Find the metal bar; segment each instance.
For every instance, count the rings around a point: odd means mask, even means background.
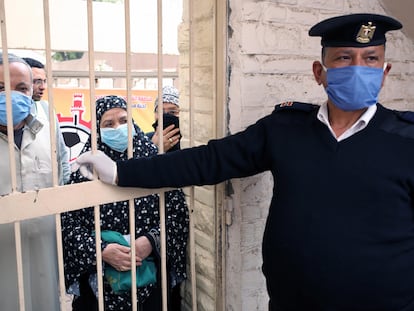
[[[96,137],[97,133],[96,120],[96,112],[94,99],[95,97],[95,80],[94,57],[94,40],[93,17],[93,4],[92,0],[87,0],[87,7],[88,41],[88,46],[89,76],[90,94],[91,102],[90,100],[91,122],[91,142],[92,152],[95,152],[97,148]],[[94,207],[95,236],[96,258],[97,279],[98,287],[98,306],[100,311],[104,311],[104,306],[102,270],[101,238],[100,221],[100,208],[97,203]]]
[[[20,222],[16,222],[14,225],[15,235],[16,257],[17,263],[16,261],[17,267],[18,281],[19,301],[20,311],[25,311],[25,307],[24,286],[23,267],[22,254],[21,235],[21,231]]]
[[[95,204],[94,209],[94,215],[95,235],[96,257],[97,280],[98,284],[98,303],[99,309],[100,311],[104,311],[103,283],[102,274],[103,269],[102,264],[101,238],[100,215],[100,206]]]
[[[61,219],[60,214],[56,214],[55,216],[56,230],[57,250],[58,268],[59,278],[60,300],[60,305],[61,311],[64,311],[66,307],[65,304],[65,299],[64,299],[66,295],[64,277],[64,262],[63,251],[62,232]]]
[[[52,175],[53,185],[58,185],[57,155],[56,148],[57,144],[56,139],[56,123],[54,107],[52,82],[47,79],[48,88],[49,114],[50,143],[51,151],[52,171]],[[46,56],[46,68],[48,75],[48,77],[51,73],[51,68],[52,64],[51,59],[51,36],[49,14],[49,4],[48,0],[43,0],[43,8],[44,22],[45,34]]]
[[[90,71],[63,71],[53,71],[52,75],[54,79],[59,78],[71,78],[69,77],[78,78],[89,78]],[[94,71],[95,78],[125,78],[128,72],[125,71]],[[157,71],[131,71],[130,74],[132,78],[155,78],[159,75]],[[163,71],[162,74],[164,78],[171,78],[175,79],[178,78],[178,73],[175,71]]]
[[[128,129],[128,158],[132,158],[133,154],[133,150],[132,119],[132,111],[130,103],[132,102],[131,97],[131,42],[130,19],[130,4],[129,0],[125,0],[124,4],[125,26],[125,46],[126,78],[127,100]],[[129,221],[130,235],[130,239],[131,267],[131,284],[136,284],[136,264],[135,260],[136,256],[136,251],[134,242],[136,238],[135,235],[135,203],[134,199],[129,199]],[[132,306],[132,310],[135,311],[137,310],[137,286],[131,286]]]
[[[14,142],[13,122],[12,115],[11,88],[8,54],[7,35],[5,11],[4,0],[1,1],[0,18],[0,22],[3,53],[3,68],[6,96],[6,107],[7,129],[9,152],[10,178],[11,180],[11,193],[16,193],[17,184],[15,155]],[[23,269],[21,239],[20,222],[16,222],[14,225],[15,237],[16,257],[18,288],[19,306],[20,311],[25,311],[25,303]]]
[[[6,94],[6,107],[7,129],[8,142],[9,150],[11,189],[12,192],[15,192],[17,187],[16,166],[15,160],[14,137],[12,115],[11,93],[10,74],[9,67],[8,54],[7,37],[6,20],[5,11],[4,0],[1,1],[0,18],[0,23],[2,43],[3,57],[4,83]]]
[[[48,89],[49,112],[50,134],[51,157],[52,165],[52,171],[53,185],[57,186],[59,182],[58,179],[57,158],[56,145],[57,147],[56,134],[56,120],[54,106],[53,83],[53,79],[47,79]],[[65,311],[65,301],[64,297],[66,296],[64,277],[64,268],[63,247],[61,231],[62,233],[60,214],[55,214],[55,221],[56,225],[55,229],[57,248],[58,269],[60,298],[60,309]],[[51,36],[49,15],[50,9],[48,0],[43,0],[43,10],[45,34],[46,66],[47,77],[52,77],[51,45]]]
[[[164,145],[162,132],[163,128],[163,104],[162,100],[163,62],[162,53],[163,55],[163,37],[162,20],[163,13],[162,0],[157,0],[157,33],[158,37],[157,44],[157,50],[158,56],[157,60],[158,72],[158,112],[159,140],[159,153],[164,153]],[[167,291],[168,287],[167,280],[167,273],[166,262],[167,258],[166,251],[166,230],[165,219],[166,221],[165,212],[165,193],[160,193],[159,196],[160,222],[161,258],[161,273],[162,295],[162,310],[167,311]]]

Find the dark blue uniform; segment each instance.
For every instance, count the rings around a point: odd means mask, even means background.
[[[378,111],[365,129],[340,142],[334,138],[327,127],[316,118],[317,106],[298,103],[286,103],[276,107],[273,113],[241,132],[218,140],[213,140],[205,145],[147,159],[139,159],[118,163],[118,185],[123,186],[136,186],[150,188],[213,184],[229,179],[249,176],[266,171],[271,171],[275,181],[274,189],[263,241],[263,269],[273,310],[340,310],[365,311],[414,310],[414,220],[413,205],[414,183],[414,126],[409,113],[399,113],[385,108],[378,104]]]

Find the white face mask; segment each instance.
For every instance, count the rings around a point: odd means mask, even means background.
[[[100,133],[102,142],[112,149],[119,152],[123,152],[127,149],[128,143],[128,124],[124,123],[116,128],[100,128]],[[136,134],[134,126],[132,129],[133,136],[137,135]]]
[[[13,126],[17,125],[25,119],[29,114],[33,103],[32,98],[18,91],[11,91],[12,112],[13,122]],[[0,125],[7,125],[6,102],[6,92],[0,92]]]

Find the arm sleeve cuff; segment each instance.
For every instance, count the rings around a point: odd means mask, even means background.
[[[160,257],[160,235],[157,229],[151,229],[150,231],[144,234],[149,240],[153,249],[153,254],[156,255],[158,256],[156,257]]]

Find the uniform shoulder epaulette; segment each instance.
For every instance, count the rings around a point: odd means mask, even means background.
[[[319,108],[320,106],[318,105],[306,103],[291,101],[287,102],[285,102],[275,106],[275,110],[276,112],[281,111],[300,111],[309,112],[314,111],[314,110]]]
[[[414,112],[412,111],[394,111],[400,119],[401,119],[407,122],[412,123],[414,124]]]

